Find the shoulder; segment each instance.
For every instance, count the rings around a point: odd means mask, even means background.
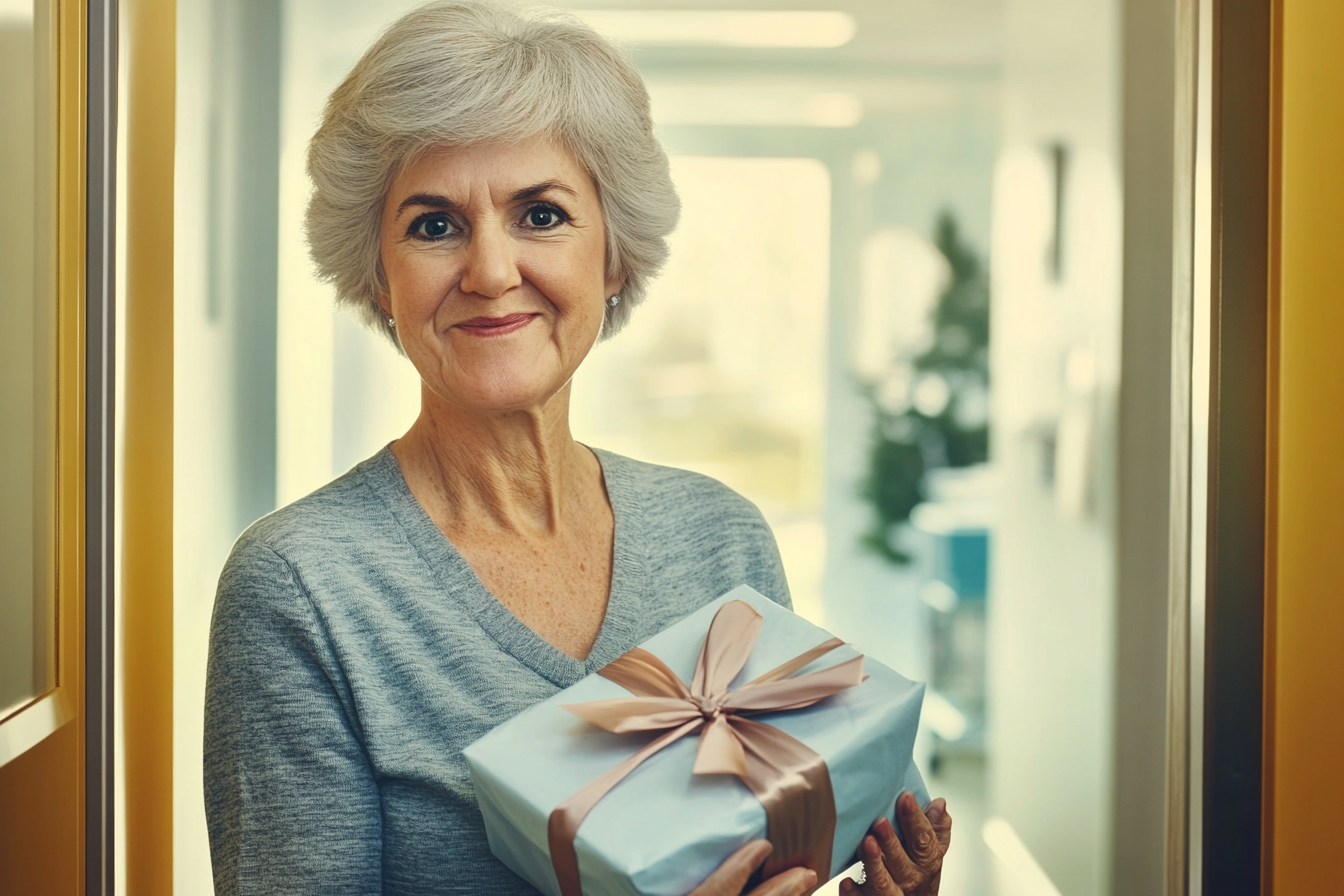
[[[716,525],[743,524],[768,530],[768,526],[755,504],[723,483],[709,476],[688,470],[645,462],[604,451],[599,452],[608,480],[608,490],[629,488],[646,513],[678,524],[693,523],[710,523]]]
[[[389,486],[388,463],[395,465],[395,459],[386,450],[359,464],[343,475],[306,496],[257,520],[238,538],[238,545],[245,547],[265,546],[283,556],[315,549],[330,548],[340,543],[364,536],[385,526],[388,511],[384,493]]]
[[[326,593],[326,579],[355,580],[371,556],[388,554],[389,540],[397,539],[399,531],[391,514],[387,494],[395,474],[395,460],[386,449],[316,491],[256,521],[238,537],[221,573],[217,597],[228,603],[261,599],[271,603],[287,593],[296,597],[318,585],[317,590]]]
[[[598,454],[607,477],[607,489],[618,517],[618,529],[625,525],[647,561],[650,574],[657,578],[660,591],[670,593],[686,582],[701,596],[709,600],[745,583],[785,606],[790,606],[788,588],[773,531],[756,505],[720,481],[696,472],[642,462],[601,450]]]

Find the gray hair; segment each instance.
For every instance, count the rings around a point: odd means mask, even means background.
[[[376,300],[387,287],[380,257],[379,226],[386,193],[398,172],[435,146],[518,140],[545,133],[564,144],[595,182],[605,224],[607,277],[624,276],[620,304],[606,309],[603,338],[620,331],[667,258],[667,237],[675,227],[680,209],[665,151],[654,136],[646,87],[628,55],[568,13],[470,0],[436,0],[412,10],[385,30],[331,95],[308,151],[307,170],[314,187],[306,214],[306,234],[319,277],[335,285],[337,302],[351,307],[365,323],[400,347]]]

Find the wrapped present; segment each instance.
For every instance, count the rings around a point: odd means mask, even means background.
[[[800,864],[815,869],[823,882],[850,865],[859,842],[877,817],[893,818],[895,798],[903,789],[913,791],[923,806],[929,799],[911,756],[925,688],[862,655],[744,585],[714,601],[585,679],[494,729],[465,750],[492,852],[505,864],[549,896],[680,896],[692,890],[738,847],[765,836],[776,848],[765,864],[766,875]]]

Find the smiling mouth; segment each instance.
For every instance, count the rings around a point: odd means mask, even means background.
[[[533,321],[538,315],[534,313],[519,313],[498,317],[489,317],[483,316],[470,319],[457,324],[456,327],[473,336],[482,337],[489,337],[500,336],[518,331]]]

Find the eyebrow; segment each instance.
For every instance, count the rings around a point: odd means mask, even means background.
[[[398,219],[408,208],[418,206],[446,209],[456,209],[458,205],[442,195],[421,193],[408,197],[399,204],[397,212]]]
[[[416,206],[440,209],[454,210],[459,208],[458,204],[447,198],[437,194],[419,193],[408,197],[399,204],[397,211],[397,219],[408,209]],[[536,198],[551,190],[558,190],[576,197],[577,192],[563,183],[556,181],[546,181],[519,189],[511,197],[512,201],[524,201]]]
[[[512,197],[513,201],[521,201],[535,198],[553,189],[565,192],[572,196],[577,196],[576,191],[562,183],[555,181],[546,181],[523,188],[514,193]]]

